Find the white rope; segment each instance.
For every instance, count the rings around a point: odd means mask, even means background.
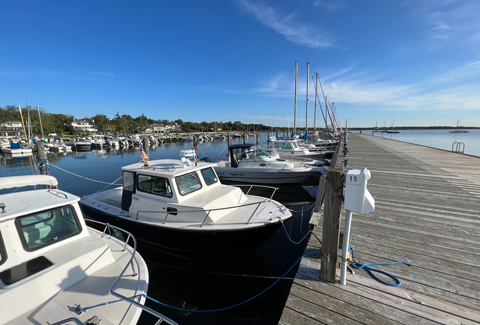
[[[287,229],[285,227],[285,223],[284,225],[283,220],[280,220],[282,224],[283,228],[284,229],[288,239],[289,239],[290,242],[296,245],[300,244],[302,241],[306,239],[309,234],[313,232],[313,230],[309,230],[303,238],[299,241],[298,242],[294,242],[289,235]]]
[[[109,183],[96,180],[85,177],[82,176],[68,171],[57,166],[54,166],[56,165],[50,163],[49,165],[61,170],[65,172],[81,178],[91,181],[104,184],[113,185],[123,185],[121,184],[114,184],[118,179],[114,181],[114,183]],[[121,178],[120,176],[119,180]]]
[[[124,176],[120,176],[120,177],[108,185],[98,191],[97,192],[97,193],[101,191],[102,191],[108,187],[112,185],[117,185],[119,184],[114,184]]]

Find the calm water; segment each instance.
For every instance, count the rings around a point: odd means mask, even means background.
[[[219,312],[199,312],[235,305],[258,294],[271,285],[289,269],[305,252],[305,248],[308,238],[298,246],[292,243],[286,233],[295,241],[299,241],[308,231],[308,216],[301,210],[310,207],[317,188],[289,187],[282,187],[281,192],[274,198],[294,210],[294,218],[283,227],[268,241],[254,253],[242,254],[213,254],[179,255],[153,249],[144,245],[139,246],[139,251],[147,262],[150,274],[149,296],[166,304],[186,309],[188,311],[180,311],[148,302],[149,306],[157,310],[181,324],[253,324],[266,325],[278,323],[298,266],[294,267],[282,280],[262,295],[241,306]],[[94,151],[81,153],[48,154],[51,174],[57,178],[61,189],[81,197],[109,187],[111,182],[121,183],[121,167],[141,161],[138,147],[125,150]],[[466,134],[454,134],[446,130],[407,130],[397,134],[373,133],[378,136],[450,150],[453,142],[465,142],[465,153],[480,156],[480,130],[472,130]],[[0,155],[0,176],[37,174],[31,158],[13,159]],[[177,158],[180,150],[191,148],[192,142],[168,144],[150,148],[150,159]],[[199,156],[208,156],[222,160],[226,158],[226,141],[216,141],[198,145]],[[139,323],[143,325],[154,324],[155,320],[149,314],[144,314]],[[266,133],[259,139],[260,145],[265,143]],[[253,142],[254,138],[249,138],[246,142]],[[2,190],[1,194],[13,190]]]
[[[472,129],[467,133],[451,133],[450,130],[400,130],[400,133],[389,133],[373,132],[374,136],[383,137],[411,143],[423,145],[446,150],[452,150],[452,146],[454,142],[459,142],[465,145],[464,153],[480,157],[480,129]],[[361,131],[370,135],[372,131]]]
[[[139,244],[138,250],[147,262],[150,275],[149,296],[165,304],[182,308],[187,311],[176,310],[149,302],[148,305],[181,324],[277,324],[279,320],[296,272],[298,268],[298,264],[279,282],[263,294],[244,305],[218,312],[202,312],[236,305],[257,295],[270,286],[290,268],[304,252],[308,237],[299,245],[292,244],[287,235],[294,241],[298,241],[306,235],[309,229],[307,214],[301,211],[311,206],[316,188],[290,187],[283,187],[275,198],[294,211],[294,217],[269,240],[254,253],[180,255],[154,249],[148,246]],[[60,154],[48,154],[51,174],[59,180],[59,188],[80,197],[106,188],[121,176],[121,167],[141,161],[138,147],[125,150],[93,151],[89,152]],[[28,175],[37,172],[30,158],[11,159],[0,155],[0,176]],[[191,143],[167,144],[150,149],[150,159],[178,158],[180,149],[191,149]],[[198,145],[199,156],[207,155],[213,158],[226,159],[226,141],[217,141]],[[157,321],[148,314],[143,313],[139,325],[153,324]],[[11,188],[0,193],[12,192]],[[108,184],[99,183],[91,180],[101,181]],[[265,134],[260,141],[265,141]],[[248,142],[255,141],[251,137]],[[121,185],[121,179],[116,182]],[[262,194],[268,196],[271,192]]]

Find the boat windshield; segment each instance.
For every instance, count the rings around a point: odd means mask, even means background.
[[[71,237],[81,232],[81,226],[78,220],[73,207],[69,205],[69,206],[60,207],[50,210],[37,213],[22,217],[17,218],[15,222],[24,247],[27,251],[31,251],[39,249],[54,243]]]
[[[147,175],[143,175],[139,174],[138,177],[138,183],[137,187],[139,191],[167,197],[172,197],[173,195],[170,184],[169,180],[166,178]]]
[[[262,149],[255,149],[257,150],[249,151],[245,152],[244,156],[246,160],[247,159],[266,158],[273,156],[268,152]]]
[[[181,195],[185,195],[189,193],[193,192],[201,188],[202,186],[199,178],[197,173],[196,172],[193,172],[186,174],[176,177],[176,181],[179,191]]]
[[[285,149],[290,150],[292,148],[292,144],[294,143],[286,142],[275,142],[274,145],[275,149]]]
[[[213,169],[213,168],[209,167],[211,168],[202,169],[201,172],[202,175],[206,184],[209,185],[213,184],[218,182],[218,179]]]

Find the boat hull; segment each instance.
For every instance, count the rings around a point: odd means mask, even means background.
[[[95,220],[112,224],[116,226],[130,231],[137,239],[160,247],[165,249],[188,252],[232,252],[253,251],[257,249],[275,233],[282,225],[280,222],[267,224],[253,228],[245,228],[236,230],[208,230],[180,229],[171,227],[157,226],[150,223],[139,222],[126,217],[122,217],[99,210],[80,202],[80,205],[86,217]]]
[[[224,181],[242,183],[266,185],[281,184],[299,184],[308,185],[304,183],[309,181],[309,179],[315,174],[311,171],[279,171],[275,170],[271,171],[265,169],[258,171],[246,168],[246,169],[223,167],[215,167],[215,171],[222,182]]]

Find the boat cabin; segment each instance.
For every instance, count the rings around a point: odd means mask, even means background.
[[[230,167],[237,168],[241,166],[241,162],[245,162],[254,161],[261,163],[261,161],[278,161],[285,162],[285,160],[274,157],[271,153],[264,150],[254,144],[233,144],[228,147],[230,160]],[[267,165],[263,164],[255,167],[266,167]]]
[[[220,210],[229,207],[237,206],[247,201],[247,198],[239,188],[222,185],[213,167],[218,165],[211,163],[196,163],[183,157],[180,164],[178,160],[156,160],[148,162],[148,166],[138,163],[123,167],[123,186],[120,203],[111,201],[120,198],[112,195],[107,203],[120,207],[124,211],[140,220],[151,221],[158,221],[159,215],[175,215],[175,222],[182,222],[191,221],[196,218],[205,219],[205,212],[212,209],[217,210],[209,214],[207,221],[213,222],[232,210]],[[192,213],[176,213],[190,209]]]

